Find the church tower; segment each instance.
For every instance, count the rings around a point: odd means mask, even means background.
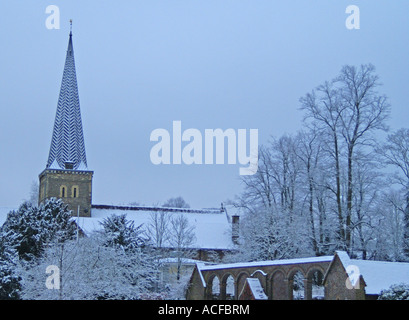
[[[72,37],[72,32],[70,30],[68,46],[56,114],[49,155],[45,170],[39,174],[39,203],[49,198],[54,197],[62,199],[68,206],[74,216],[79,215],[89,217],[91,214],[92,192],[92,183],[93,171],[88,171],[82,125],[74,56]]]

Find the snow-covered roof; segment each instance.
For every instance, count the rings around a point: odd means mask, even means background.
[[[244,214],[244,209],[240,207],[237,207],[233,205],[224,205],[224,208],[229,217],[236,216],[243,216]]]
[[[194,226],[195,240],[191,248],[210,249],[234,249],[234,245],[231,236],[231,226],[226,212],[220,209],[197,209],[173,208],[151,207],[131,207],[115,206],[93,205],[91,211],[91,217],[80,217],[78,221],[79,226],[87,235],[102,228],[101,223],[104,219],[114,214],[119,215],[126,214],[127,219],[133,221],[135,226],[142,225],[142,228],[146,228],[151,222],[152,215],[165,211],[173,215],[181,214],[188,218],[189,226]]]
[[[323,256],[319,257],[311,257],[305,258],[289,259],[262,261],[246,262],[226,264],[210,265],[201,266],[201,270],[205,271],[210,270],[226,269],[237,268],[246,268],[255,267],[272,266],[279,265],[298,264],[313,263],[322,262],[331,262],[334,256]]]
[[[180,261],[182,265],[189,265],[194,266],[198,263],[210,263],[195,259],[181,258],[180,259],[181,261]],[[175,264],[179,263],[179,258],[169,257],[171,258],[165,258],[158,260],[163,264]]]
[[[117,215],[126,214],[127,219],[134,221],[135,226],[143,225],[143,228],[150,224],[152,215],[162,211],[166,211],[172,214],[182,214],[187,217],[190,226],[193,226],[196,239],[192,246],[193,248],[210,249],[235,249],[231,236],[231,230],[230,217],[226,210],[216,209],[212,208],[208,209],[173,208],[151,207],[132,207],[116,206],[94,205],[91,210],[91,217],[80,217],[78,223],[79,227],[83,230],[85,234],[89,234],[102,228],[101,223],[104,219],[114,214]],[[7,215],[11,210],[18,210],[18,207],[0,207],[0,227],[6,221]],[[77,220],[76,216],[74,219]]]
[[[363,278],[366,285],[365,290],[366,294],[373,294],[378,295],[382,290],[387,289],[392,285],[404,282],[409,283],[409,263],[366,260],[350,259],[347,253],[342,251],[337,251],[336,253],[348,274],[350,278],[352,285],[354,285],[358,278],[356,274],[351,274],[354,272],[358,272]]]

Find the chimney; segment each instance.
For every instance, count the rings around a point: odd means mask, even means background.
[[[234,244],[238,244],[239,234],[239,218],[241,218],[237,215],[233,215],[232,218],[232,240]]]

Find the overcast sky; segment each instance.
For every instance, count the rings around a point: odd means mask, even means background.
[[[294,133],[302,127],[299,99],[318,85],[336,76],[343,65],[374,64],[383,86],[380,91],[388,96],[392,105],[391,129],[408,127],[409,111],[408,81],[409,77],[409,1],[307,0],[229,0],[61,1],[16,0],[0,2],[0,206],[17,206],[29,196],[31,184],[46,167],[69,35],[69,20],[73,18],[73,39],[85,142],[89,169],[94,171],[93,204],[125,204],[136,202],[146,205],[162,203],[170,197],[181,196],[193,207],[214,207],[240,193],[239,165],[153,165],[150,159],[150,151],[155,143],[150,141],[150,133],[157,128],[172,130],[172,121],[181,120],[183,129],[195,128],[204,133],[204,129],[259,129],[259,144],[265,144],[272,135],[277,137],[285,133]],[[360,30],[348,30],[344,24],[348,16],[345,12],[348,5],[357,5],[360,10]],[[46,29],[46,7],[55,4],[60,10],[60,30]]]

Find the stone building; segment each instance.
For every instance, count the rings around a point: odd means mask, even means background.
[[[317,299],[334,300],[370,300],[377,299],[382,291],[395,284],[409,283],[409,263],[377,261],[354,259],[350,259],[347,253],[342,251],[338,251],[332,256],[315,257],[295,259],[227,264],[209,265],[202,263],[197,263],[190,279],[190,284],[187,294],[187,299],[191,300],[214,299],[226,300],[231,299],[255,299],[255,297],[263,297],[261,290],[269,300]],[[251,290],[250,284],[253,284],[256,290]],[[250,283],[247,279],[253,279]]]
[[[92,192],[92,185],[93,171],[88,170],[86,156],[82,125],[80,106],[77,83],[72,35],[70,31],[68,46],[58,102],[48,160],[45,169],[39,174],[39,203],[53,197],[60,198],[67,204],[74,215],[87,216],[91,216]]]

